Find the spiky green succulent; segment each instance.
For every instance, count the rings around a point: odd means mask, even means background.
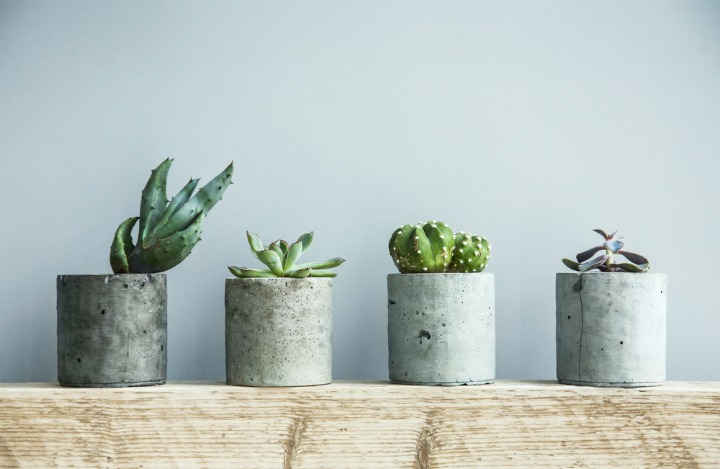
[[[596,246],[576,255],[577,262],[566,258],[561,261],[570,269],[581,272],[585,272],[596,269],[602,272],[622,272],[641,273],[646,272],[649,268],[649,260],[641,255],[622,250],[625,244],[616,237],[617,231],[609,234],[599,228],[592,231],[594,231],[603,237],[605,241],[602,245]],[[624,262],[616,263],[614,255],[617,254],[624,256],[630,262]],[[593,255],[604,249],[605,253],[593,258]]]
[[[491,246],[488,240],[484,237],[468,233],[461,232],[455,233],[455,247],[450,265],[447,271],[464,273],[475,272],[482,272],[485,268],[491,256],[490,252]]]
[[[401,273],[437,273],[445,271],[450,263],[455,242],[453,232],[445,223],[434,220],[424,224],[420,223],[413,225],[405,225],[396,230],[391,237],[389,243],[390,254],[396,266]]]
[[[193,195],[200,179],[191,179],[171,201],[167,200],[166,190],[168,173],[173,160],[168,158],[152,171],[149,179],[142,193],[140,216],[128,218],[118,228],[111,246],[110,263],[114,273],[153,273],[166,271],[183,261],[191,252],[200,239],[204,219],[232,182],[233,163]],[[138,241],[134,244],[131,231],[139,220]]]
[[[258,269],[242,267],[227,266],[231,273],[240,278],[263,278],[286,277],[296,278],[317,277],[334,277],[338,275],[330,269],[341,265],[345,260],[338,257],[323,262],[313,262],[296,265],[300,257],[308,248],[312,242],[314,236],[312,232],[301,235],[295,243],[289,244],[285,241],[280,239],[265,247],[258,235],[247,232],[247,238],[252,252],[255,257],[268,267],[265,269]]]

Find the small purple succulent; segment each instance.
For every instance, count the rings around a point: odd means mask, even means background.
[[[575,271],[584,272],[594,269],[598,269],[602,272],[624,272],[641,273],[646,272],[649,268],[649,260],[643,256],[637,254],[622,250],[624,243],[615,237],[617,231],[609,235],[600,229],[593,230],[605,238],[604,244],[592,248],[576,255],[577,262],[565,258],[561,260],[566,266]],[[629,262],[619,263],[615,263],[614,258],[614,254],[619,254],[625,257]],[[591,256],[604,249],[606,253],[593,258]]]

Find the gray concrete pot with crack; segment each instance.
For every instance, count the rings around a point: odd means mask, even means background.
[[[228,385],[259,386],[306,386],[329,384],[332,380],[332,278],[227,278],[225,285],[225,305],[226,377]]]
[[[666,274],[610,272],[594,272],[590,273],[558,273],[556,279],[556,329],[557,375],[559,382],[565,384],[610,387],[633,387],[661,385],[665,381],[666,363],[666,312],[667,278]]]
[[[165,274],[110,274],[106,275],[61,275],[57,277],[57,330],[58,380],[61,386],[82,387],[121,387],[159,385],[165,383],[167,366],[167,291]]]
[[[422,273],[418,274],[388,274],[388,319],[389,375],[392,382],[401,384],[438,385],[448,386],[492,383],[495,379],[495,304],[494,275],[490,273]]]

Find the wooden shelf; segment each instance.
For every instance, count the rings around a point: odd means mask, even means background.
[[[102,467],[385,468],[452,468],[498,466],[545,467],[651,466],[720,467],[720,383],[673,382],[657,388],[620,389],[565,386],[549,382],[501,381],[493,385],[453,387],[419,387],[370,382],[337,382],[327,386],[292,388],[237,388],[218,383],[180,382],[154,387],[114,389],[72,389],[50,384],[0,384],[0,467],[47,467],[54,466]]]

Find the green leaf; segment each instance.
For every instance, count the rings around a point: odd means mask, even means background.
[[[336,267],[342,264],[345,260],[338,257],[324,261],[306,263],[295,266],[293,270],[297,270],[306,268],[317,269],[328,269]]]
[[[287,242],[281,239],[280,239],[275,242],[275,243],[279,245],[283,252],[283,260],[287,254],[288,250],[289,250],[289,246]]]
[[[251,233],[247,230],[247,238],[252,252],[257,259],[258,257],[257,253],[266,249],[258,235]]]
[[[242,267],[228,266],[230,272],[237,277],[242,278],[273,278],[277,277],[275,274],[268,270],[246,268]]]
[[[131,273],[154,273],[167,271],[181,262],[189,255],[196,244],[200,241],[202,232],[202,224],[204,220],[204,215],[201,211],[186,229],[161,239],[152,238],[151,242],[145,241],[136,245],[131,255],[127,256]]]
[[[285,276],[293,278],[304,278],[308,277],[311,273],[311,269],[303,269],[295,271],[291,273],[286,273]]]
[[[283,270],[287,271],[292,269],[295,263],[303,253],[303,245],[301,240],[298,241],[289,246],[288,253],[285,259]]]
[[[173,214],[183,205],[189,200],[199,181],[199,179],[190,179],[190,181],[180,190],[176,196],[172,198],[159,221],[157,222],[156,226],[151,229],[149,235],[151,237],[155,236],[165,225]]]
[[[338,274],[333,271],[325,269],[311,269],[310,276],[311,277],[334,277]]]
[[[281,264],[285,256],[285,255],[283,251],[280,246],[273,242],[268,247],[268,249],[273,251],[277,253],[281,260]]]
[[[302,245],[302,253],[303,253],[308,249],[312,242],[314,237],[313,232],[309,232],[302,235],[298,238],[297,242],[300,242]]]
[[[569,259],[563,257],[562,261],[567,267],[575,271],[580,271],[578,263]]]
[[[117,229],[111,246],[110,255],[110,262],[112,270],[115,274],[124,273],[129,273],[128,258],[134,248],[131,232],[139,217],[131,217],[121,223]]]
[[[269,250],[265,250],[257,252],[258,259],[264,264],[267,265],[270,270],[277,276],[282,276],[283,270],[281,260],[279,256],[275,251]]]
[[[150,232],[161,218],[165,211],[167,204],[166,186],[168,173],[173,160],[168,158],[155,168],[152,172],[142,192],[140,211],[140,224],[138,238],[139,242],[149,237]]]

